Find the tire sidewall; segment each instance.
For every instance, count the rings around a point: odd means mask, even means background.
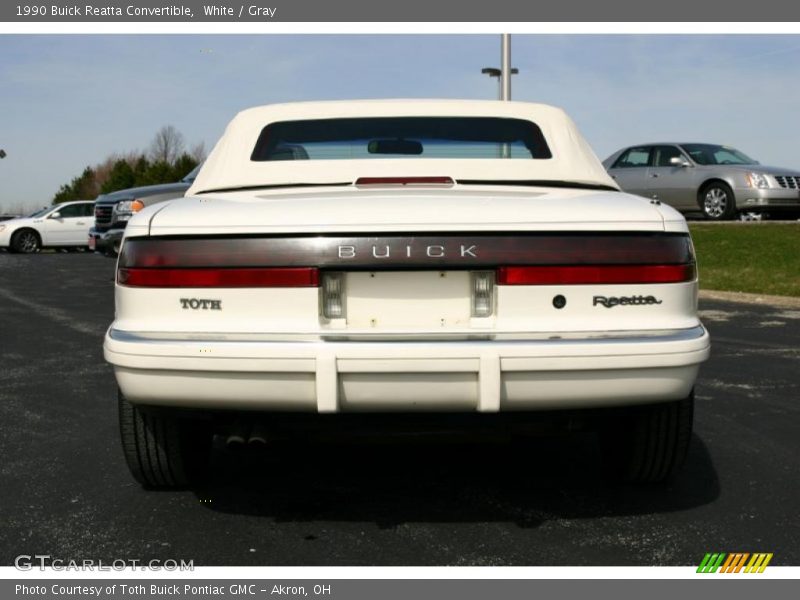
[[[605,458],[606,474],[614,481],[632,483],[661,483],[674,477],[684,462],[692,436],[694,415],[694,391],[684,400],[638,406],[612,411],[610,419],[601,433]]]
[[[120,438],[124,455],[132,476],[145,488],[158,489],[183,488],[194,482],[201,481],[206,474],[213,435],[205,423],[177,417],[168,410],[154,407],[142,407],[129,403],[118,390],[118,409]]]

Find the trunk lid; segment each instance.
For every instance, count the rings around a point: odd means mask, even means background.
[[[427,231],[509,231],[513,230],[630,231],[665,231],[663,214],[645,198],[618,192],[540,188],[533,189],[467,188],[459,186],[453,189],[437,190],[326,188],[238,192],[182,198],[167,204],[153,214],[149,223],[151,235],[212,235],[350,232]]]

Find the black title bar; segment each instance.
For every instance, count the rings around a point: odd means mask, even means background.
[[[773,21],[778,14],[782,23],[800,21],[800,4],[777,0],[761,0],[755,8],[753,3],[740,0],[672,0],[666,3],[643,2],[639,0],[569,0],[530,2],[515,0],[493,0],[489,2],[465,2],[461,0],[404,0],[400,2],[376,2],[372,0],[235,0],[175,0],[100,0],[88,1],[62,0],[32,1],[18,0],[0,4],[0,21],[37,23],[70,22],[371,22],[452,22],[491,23],[514,22],[740,22],[757,23]],[[752,33],[758,33],[760,28],[754,27]]]

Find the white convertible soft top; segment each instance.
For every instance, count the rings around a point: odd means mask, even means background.
[[[455,180],[571,182],[618,189],[572,121],[561,109],[547,105],[521,102],[458,100],[418,100],[366,100],[288,103],[263,106],[244,110],[233,119],[209,156],[187,195],[239,188],[304,184],[351,183],[361,177],[394,177],[449,176]],[[401,158],[275,161],[252,161],[251,156],[264,126],[274,122],[316,119],[366,117],[451,117],[455,116],[517,118],[532,121],[540,128],[553,156],[547,159],[500,159]]]

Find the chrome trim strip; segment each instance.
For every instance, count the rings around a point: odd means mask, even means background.
[[[703,337],[707,332],[701,324],[688,329],[666,330],[600,332],[573,332],[569,333],[541,332],[459,330],[444,333],[440,331],[427,332],[391,331],[376,332],[370,330],[338,331],[276,332],[251,334],[176,333],[132,332],[109,328],[108,335],[112,340],[127,343],[163,344],[184,343],[201,344],[218,343],[309,343],[362,340],[367,341],[382,341],[394,343],[422,343],[446,341],[453,344],[467,344],[483,341],[513,344],[517,343],[546,342],[556,344],[575,344],[588,342],[603,344],[669,342],[679,342],[695,340]],[[514,336],[507,339],[497,339],[503,335]]]

